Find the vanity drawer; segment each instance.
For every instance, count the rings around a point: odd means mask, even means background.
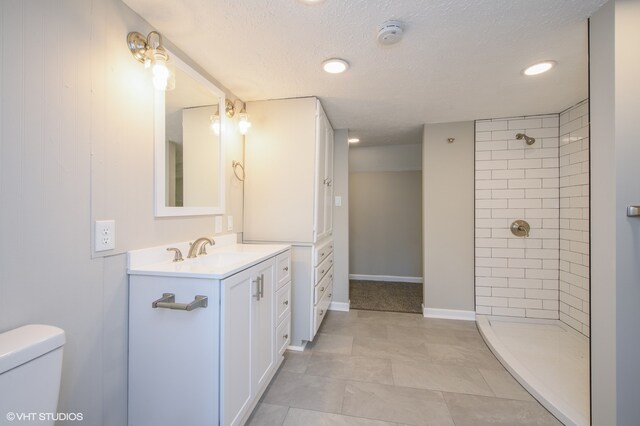
[[[291,321],[290,316],[287,316],[283,322],[278,326],[276,333],[276,346],[279,354],[281,357],[289,344],[291,340],[290,334],[291,326]]]
[[[314,265],[318,265],[328,257],[333,251],[334,244],[332,239],[331,239],[317,246],[315,250],[315,259]]]
[[[314,326],[314,335],[316,334],[323,320],[327,313],[332,297],[332,285],[329,285],[329,288],[325,292],[324,296],[322,297],[320,302],[314,307],[314,317],[315,321]]]
[[[285,284],[290,281],[291,273],[291,259],[290,252],[289,250],[276,256],[276,266],[277,288],[281,287]]]
[[[333,253],[331,253],[320,265],[315,268],[315,285],[318,285],[321,280],[328,271],[332,268],[333,264]]]
[[[277,291],[276,300],[276,307],[277,317],[276,324],[280,324],[281,321],[290,313],[291,309],[291,282],[289,282]]]
[[[332,285],[333,279],[333,268],[330,268],[329,272],[325,274],[325,276],[315,288],[314,304],[318,304],[327,289]]]

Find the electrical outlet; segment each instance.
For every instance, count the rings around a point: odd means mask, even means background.
[[[227,218],[227,231],[232,231],[233,229],[233,216],[229,215]]]
[[[95,221],[95,231],[94,235],[95,241],[95,251],[97,252],[115,249],[115,220],[107,220],[105,221]]]
[[[215,216],[214,223],[215,221],[215,233],[218,234],[222,232],[222,216]]]
[[[335,196],[335,206],[337,207],[341,207],[342,205],[342,197],[340,196]]]

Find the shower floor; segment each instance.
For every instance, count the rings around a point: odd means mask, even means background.
[[[492,351],[509,372],[544,406],[561,421],[567,425],[589,425],[590,414],[589,361],[589,339],[559,321],[547,320],[537,320],[484,316],[477,315],[477,323],[481,334]]]

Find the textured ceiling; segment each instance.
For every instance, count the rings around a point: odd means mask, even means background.
[[[123,0],[127,4],[161,32],[174,44],[241,99],[254,100],[315,95],[321,99],[334,128],[348,128],[351,135],[361,137],[362,145],[420,143],[422,124],[518,115],[558,112],[587,97],[587,19],[606,0],[327,0],[318,5],[308,5],[293,0]],[[405,22],[405,34],[401,43],[382,47],[376,40],[378,26],[389,18]],[[543,59],[557,60],[557,67],[547,74],[525,78],[520,72],[526,66]],[[350,70],[340,75],[328,75],[321,70],[322,61],[331,57],[342,57],[351,64]]]

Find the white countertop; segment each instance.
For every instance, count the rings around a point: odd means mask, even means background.
[[[185,246],[182,243],[129,252],[128,269],[129,275],[141,275],[222,279],[228,277],[289,249],[289,245],[257,244],[226,244],[207,248],[208,255],[201,255],[196,258],[186,259],[186,251],[181,248],[185,261],[173,262],[173,252],[166,252],[167,247]]]

